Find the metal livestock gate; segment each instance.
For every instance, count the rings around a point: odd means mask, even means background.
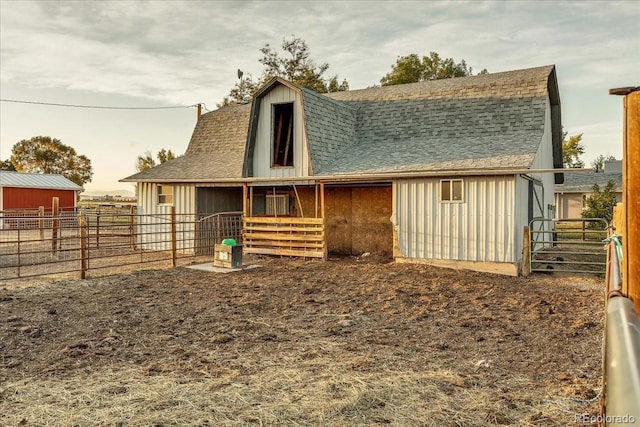
[[[236,240],[239,245],[242,241],[242,212],[223,212],[213,214],[199,213],[196,220],[196,242],[195,253],[198,255],[212,255],[214,252],[214,246],[221,243],[223,239],[231,238]]]
[[[530,221],[529,226],[531,241],[530,260],[531,272],[556,272],[604,274],[606,269],[606,250],[603,242],[607,237],[607,222],[602,218],[562,219],[535,218]]]

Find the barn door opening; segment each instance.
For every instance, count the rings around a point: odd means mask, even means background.
[[[242,202],[243,192],[241,187],[197,187],[196,192],[196,209],[197,213],[196,224],[196,254],[205,255],[213,254],[215,244],[219,244],[224,238],[233,238],[240,244],[242,233]]]

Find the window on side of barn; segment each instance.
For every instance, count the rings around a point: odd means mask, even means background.
[[[440,201],[445,202],[463,202],[464,198],[463,189],[463,180],[459,179],[454,179],[450,180],[440,180]]]
[[[279,215],[285,215],[285,216],[290,214],[290,209],[289,194],[266,194],[266,215],[272,216]]]
[[[173,205],[173,185],[157,185],[158,203],[160,205]]]
[[[293,167],[294,145],[294,112],[293,103],[283,103],[281,104],[273,104],[272,143],[272,167]]]

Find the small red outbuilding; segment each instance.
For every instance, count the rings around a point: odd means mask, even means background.
[[[75,208],[76,204],[76,194],[84,189],[62,175],[52,174],[22,173],[7,171],[0,171],[0,211],[19,209],[36,209],[40,206],[44,206],[47,209],[51,209],[53,197],[59,197],[59,209],[68,210]]]

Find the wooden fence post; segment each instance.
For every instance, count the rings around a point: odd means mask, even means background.
[[[626,277],[625,282],[627,295],[633,301],[636,313],[640,313],[640,255],[640,234],[639,230],[640,224],[640,209],[638,205],[640,201],[640,170],[640,148],[638,143],[640,139],[640,90],[636,90],[624,97],[624,119],[623,127],[624,131],[623,154],[623,197],[626,216],[626,223],[625,230],[627,234],[624,238],[626,251],[624,258],[626,265]]]
[[[52,251],[54,254],[57,253],[58,247],[59,223],[59,197],[53,197],[52,200]]]
[[[44,206],[39,206],[38,211],[38,225],[40,237],[40,241],[44,241]]]
[[[86,279],[86,273],[88,265],[87,236],[87,223],[85,213],[81,212],[78,218],[78,223],[80,230],[80,279]]]
[[[172,267],[176,267],[177,263],[177,250],[176,227],[176,220],[175,207],[171,205],[170,210],[170,219],[171,241],[172,263]]]

